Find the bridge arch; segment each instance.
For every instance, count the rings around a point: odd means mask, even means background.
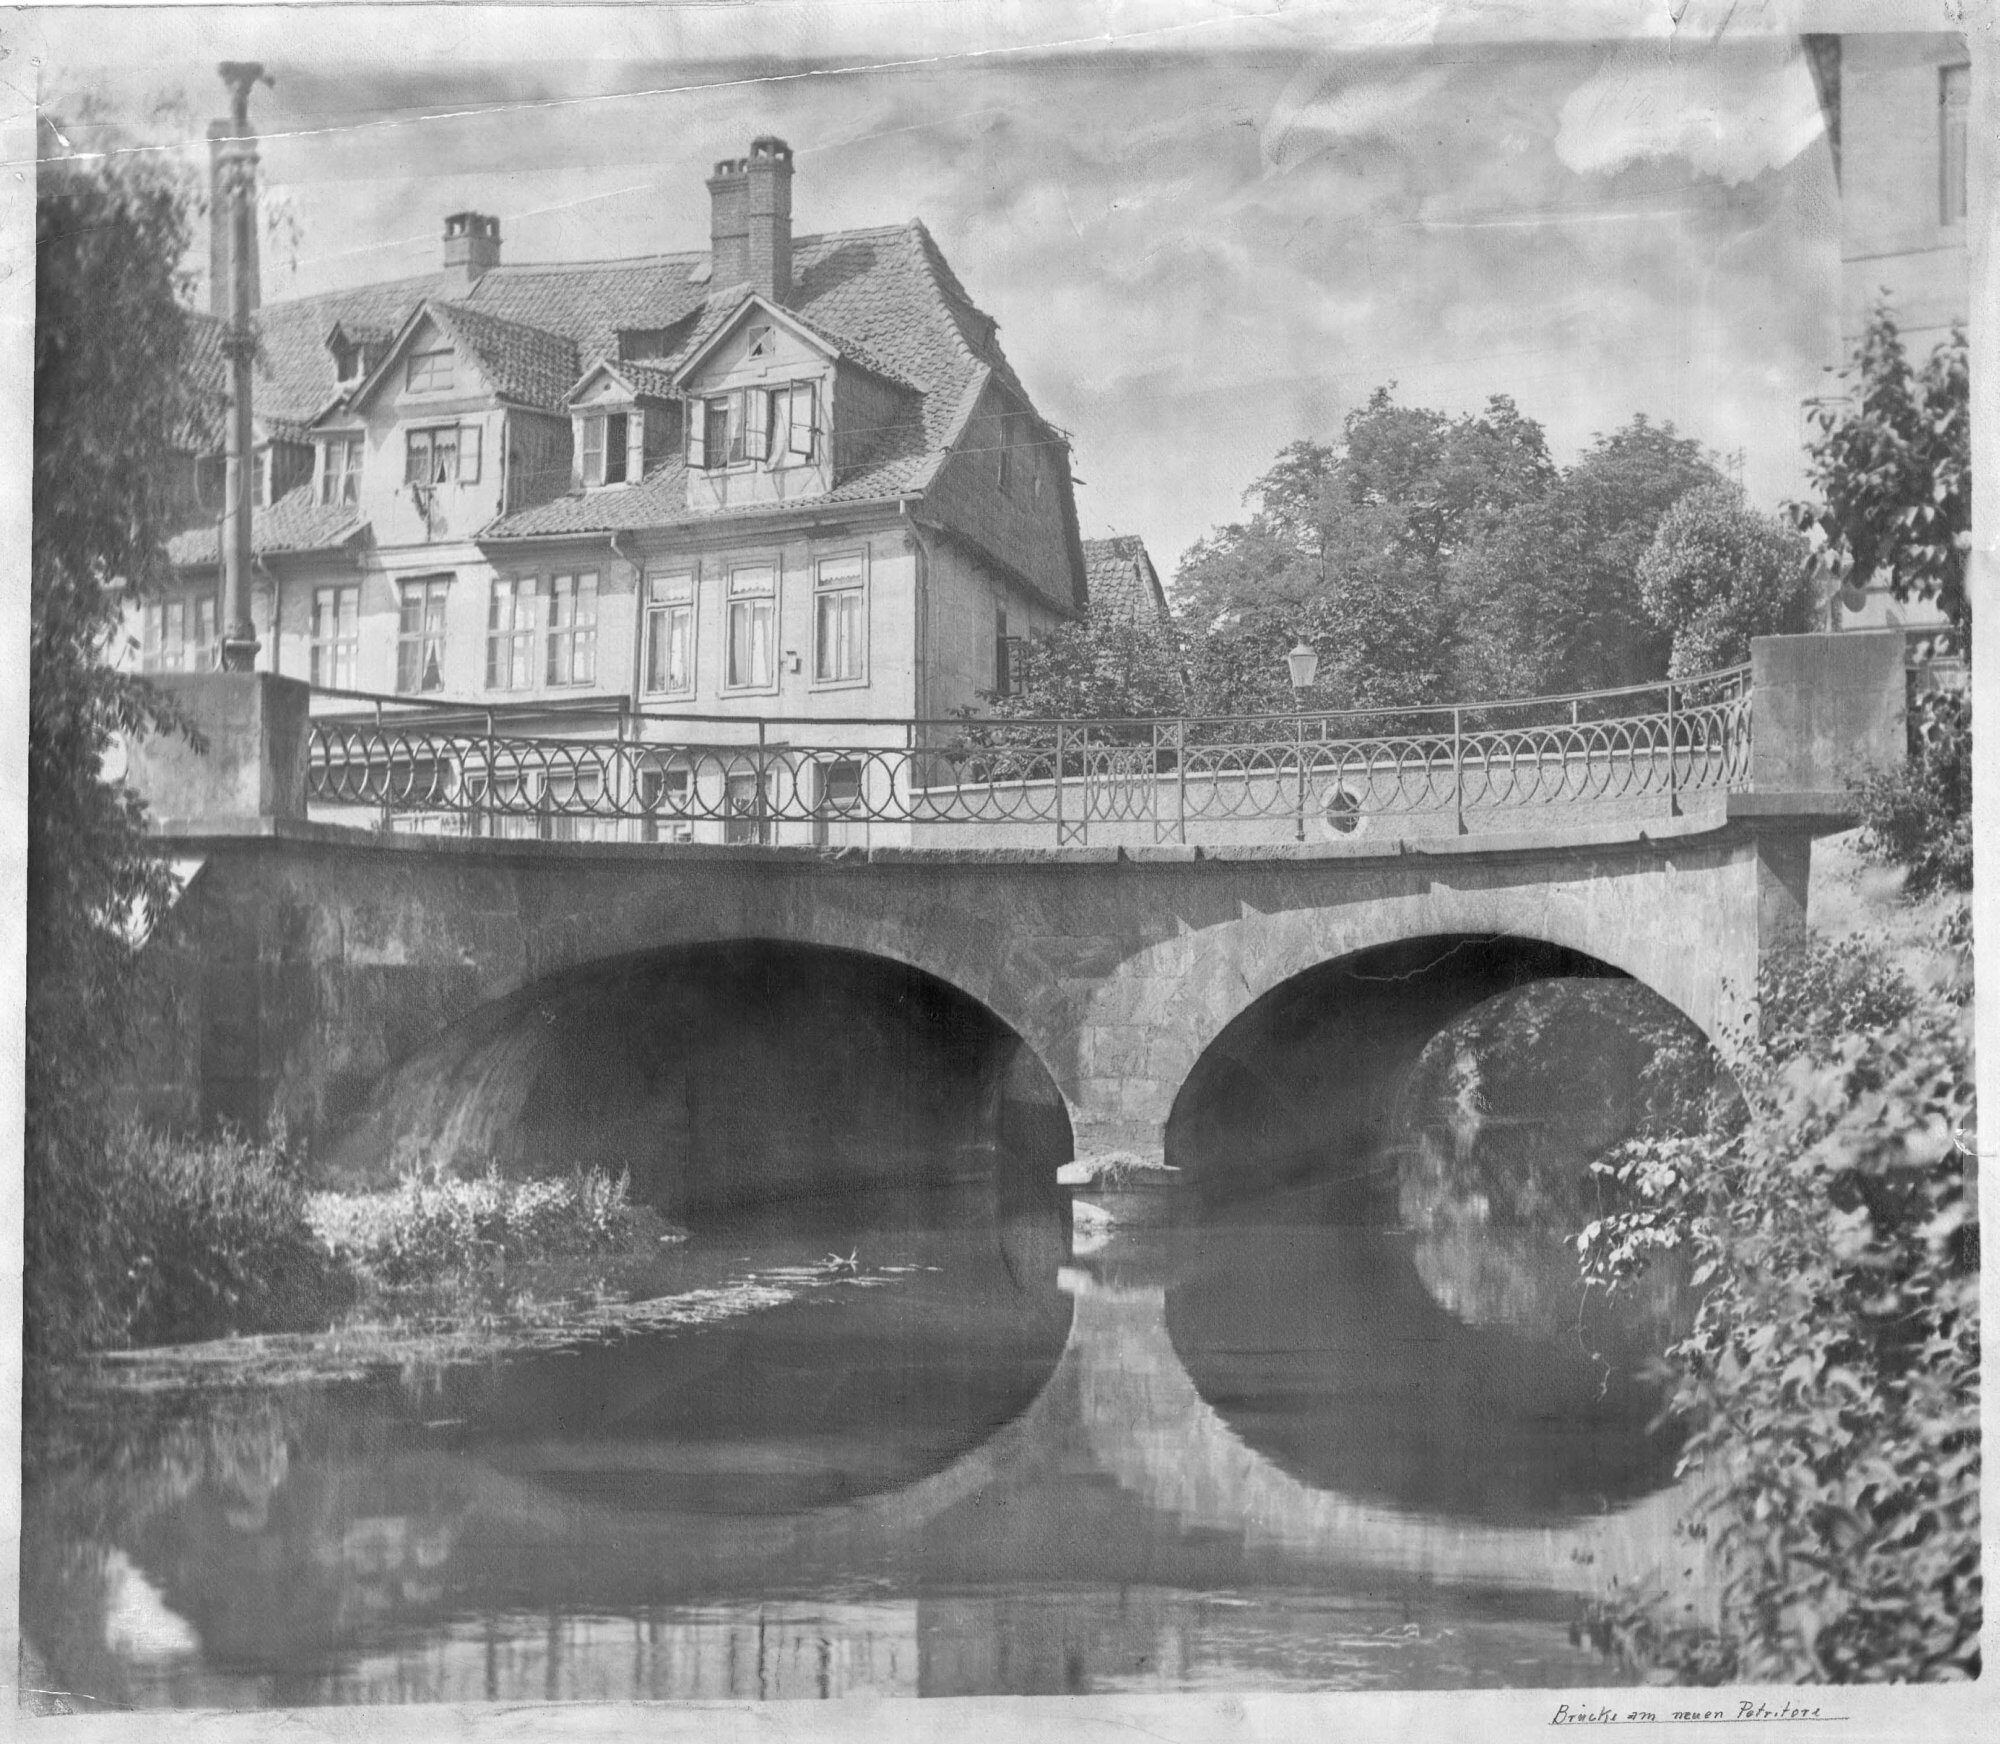
[[[894,957],[758,933],[586,957],[490,998],[431,1033],[390,1070],[321,1160],[333,1180],[372,1180],[417,1157],[455,1168],[491,1161],[512,1172],[591,1163],[630,1169],[639,1196],[676,1216],[852,1188],[948,1185],[976,1176],[997,1158],[1031,1192],[1071,1155],[1071,1127],[1064,1099],[1035,1049],[985,1004],[939,976]]]
[[[1524,951],[1555,951],[1595,973],[1623,974],[1657,993],[1713,1040],[1746,1010],[1757,958],[1757,869],[1754,858],[1706,844],[1672,852],[1640,846],[1613,855],[1572,848],[1512,860],[1473,854],[1434,859],[1394,856],[1332,876],[1308,863],[1264,867],[1252,898],[1133,950],[1093,991],[1080,1022],[1079,1146],[1085,1153],[1124,1150],[1159,1156],[1176,1103],[1202,1060],[1243,1015],[1299,978],[1370,951],[1404,948],[1424,939],[1493,939]],[[1705,940],[1702,952],[1685,948],[1690,937]]]

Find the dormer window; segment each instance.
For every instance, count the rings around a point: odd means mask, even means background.
[[[319,500],[323,505],[358,504],[365,441],[361,435],[332,438],[322,443]]]
[[[637,407],[612,411],[598,410],[581,414],[576,418],[580,483],[585,489],[639,482],[644,473],[645,412]]]
[[[448,348],[412,353],[408,360],[406,382],[411,393],[448,391],[454,386],[455,352]]]
[[[689,418],[689,464],[691,468],[713,470],[741,464],[767,463],[775,467],[813,459],[817,424],[817,384],[808,380],[779,387],[742,389],[697,401]]]

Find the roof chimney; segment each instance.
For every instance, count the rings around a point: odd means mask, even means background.
[[[791,218],[792,150],[783,140],[768,136],[753,140],[747,166],[748,186],[748,278],[758,291],[782,303],[790,293],[792,277]]]
[[[209,268],[211,314],[226,321],[231,316],[231,218],[230,199],[224,171],[235,129],[232,120],[213,120],[208,129],[210,152],[209,211],[210,243]],[[254,311],[261,304],[257,225],[253,216],[249,232],[246,266],[250,308]],[[246,147],[250,165],[256,164],[254,144]]]
[[[747,159],[726,159],[717,162],[707,184],[711,197],[711,288],[719,290],[749,280],[749,188]]]
[[[443,269],[450,282],[446,294],[469,292],[486,272],[499,264],[501,247],[500,226],[497,217],[469,211],[446,216],[443,240]]]

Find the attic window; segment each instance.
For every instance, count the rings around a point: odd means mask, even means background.
[[[449,348],[411,354],[407,368],[407,389],[412,392],[446,391],[454,386],[455,353]]]
[[[578,483],[585,488],[639,482],[644,470],[644,411],[636,410],[588,413],[577,418]]]
[[[757,359],[773,355],[775,348],[774,330],[770,324],[760,324],[749,328],[749,342],[746,358]]]

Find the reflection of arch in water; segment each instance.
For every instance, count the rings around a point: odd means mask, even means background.
[[[1115,1287],[1081,1280],[1067,1359],[1074,1363],[1085,1430],[1093,1456],[1116,1481],[1188,1528],[1240,1533],[1252,1550],[1454,1585],[1530,1587],[1592,1596],[1653,1577],[1683,1550],[1673,1532],[1686,1504],[1677,1490],[1663,1490],[1620,1509],[1561,1523],[1510,1527],[1424,1517],[1304,1483],[1242,1441],[1195,1387],[1168,1332],[1166,1290],[1161,1286]]]
[[[1072,1148],[1064,1098],[1033,1048],[984,1003],[937,976],[886,956],[784,940],[751,938],[690,944],[590,962],[545,978],[469,1013],[419,1047],[375,1089],[325,1159],[335,1179],[378,1179],[409,1154],[456,1168],[496,1161],[514,1173],[585,1164],[630,1168],[636,1194],[676,1216],[865,1187],[929,1186],[958,1180],[994,1152],[1047,1185]]]

